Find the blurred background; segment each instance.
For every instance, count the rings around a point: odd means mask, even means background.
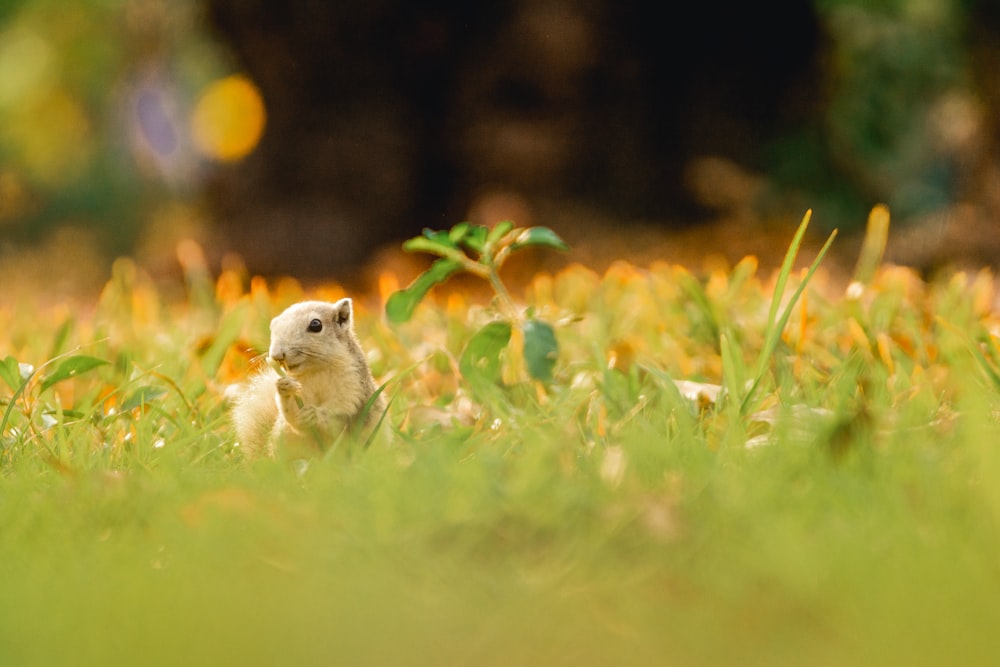
[[[728,255],[781,253],[804,210],[812,207],[816,226],[841,229],[848,249],[874,203],[888,203],[895,223],[889,258],[928,270],[947,262],[997,264],[1000,252],[1000,5],[993,0],[778,0],[765,4],[728,0],[688,3],[681,9],[634,0],[499,0],[479,2],[191,0],[3,0],[0,8],[0,280],[61,281],[74,288],[105,280],[112,258],[131,254],[155,273],[174,271],[178,241],[195,239],[213,264],[241,260],[252,273],[341,278],[392,258],[389,249],[426,227],[445,228],[463,219],[488,224],[506,218],[554,227],[578,249],[577,259],[619,256],[641,261],[658,256],[681,262],[706,250]]]

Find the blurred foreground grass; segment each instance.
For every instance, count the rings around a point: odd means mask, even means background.
[[[121,260],[94,309],[0,310],[0,408],[7,410],[0,439],[0,660],[5,664],[993,664],[1000,652],[1000,469],[997,283],[991,274],[957,275],[926,283],[906,268],[884,267],[848,292],[817,274],[794,312],[759,390],[760,409],[745,416],[725,401],[723,368],[748,368],[763,346],[773,280],[749,260],[698,279],[679,266],[614,264],[603,276],[579,266],[533,279],[523,294],[537,316],[555,323],[562,353],[549,386],[530,382],[513,358],[503,358],[504,385],[471,389],[460,376],[458,357],[472,333],[493,317],[491,309],[455,291],[430,298],[405,325],[390,326],[379,313],[395,279],[384,275],[382,295],[356,296],[358,330],[377,377],[390,378],[392,444],[337,452],[299,472],[283,462],[244,460],[226,423],[223,389],[251,372],[253,356],[266,349],[268,318],[307,294],[294,280],[268,285],[231,270],[213,279],[197,261],[188,262],[184,293],[157,288],[132,262]],[[344,294],[333,284],[307,295],[331,300]]]

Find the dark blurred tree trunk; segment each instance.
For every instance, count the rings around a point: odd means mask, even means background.
[[[752,164],[764,139],[788,114],[788,99],[813,63],[818,33],[809,1],[786,0],[761,7],[737,1],[684,4],[683,12],[637,1],[578,0],[407,3],[393,0],[359,2],[206,0],[212,23],[262,90],[269,114],[267,133],[257,151],[238,166],[221,170],[210,194],[222,231],[255,271],[329,275],[361,260],[377,242],[415,234],[422,226],[447,227],[466,215],[472,199],[486,188],[510,191],[527,198],[567,199],[606,210],[621,218],[679,219],[692,214],[681,185],[683,167],[693,155],[722,154]]]
[[[269,116],[266,134],[257,151],[241,165],[221,171],[211,196],[222,229],[255,270],[325,274],[359,261],[379,241],[419,222],[417,211],[439,209],[453,179],[441,134],[455,62],[491,16],[490,7],[480,3],[472,10],[448,3],[423,3],[418,12],[401,2],[350,2],[292,1],[280,3],[208,0],[212,22],[262,89]]]

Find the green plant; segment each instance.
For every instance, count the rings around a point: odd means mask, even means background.
[[[30,427],[35,415],[35,403],[41,395],[58,383],[72,378],[109,363],[105,360],[85,355],[74,355],[53,358],[37,370],[29,364],[19,363],[12,355],[0,360],[0,379],[14,392],[9,399],[0,422],[0,438],[5,434],[13,412],[19,400],[23,401],[23,414]],[[50,372],[46,373],[37,386],[37,391],[29,392],[33,379],[57,361],[61,362]],[[60,410],[52,403],[47,403],[43,409],[43,414],[51,414]],[[34,400],[29,400],[29,393],[35,393]],[[62,411],[65,415],[73,412]]]
[[[755,363],[749,385],[744,394],[742,390],[743,383],[727,382],[727,386],[732,390],[734,398],[742,396],[739,400],[740,412],[744,416],[753,411],[757,404],[757,393],[759,386],[767,371],[781,336],[795,306],[831,245],[837,234],[837,230],[833,230],[784,308],[780,309],[785,289],[811,218],[812,211],[808,210],[803,217],[781,265],[770,304],[765,333],[765,342]],[[735,372],[740,379],[746,377],[746,370],[735,360],[739,358],[730,348],[730,341],[723,336],[720,344],[722,349],[723,367]]]
[[[534,380],[549,381],[559,352],[558,342],[551,325],[534,317],[530,310],[524,311],[515,304],[498,271],[513,253],[529,247],[543,247],[566,251],[569,247],[555,232],[545,227],[517,228],[512,221],[502,221],[492,228],[463,222],[446,231],[425,230],[422,236],[415,237],[402,244],[405,251],[427,253],[440,257],[406,288],[391,295],[385,306],[388,319],[395,323],[407,322],[417,307],[433,286],[444,282],[457,273],[465,272],[488,281],[495,293],[497,310],[501,319],[488,323],[470,338],[460,360],[461,373],[475,390],[487,391],[501,379],[500,352],[510,345],[514,328],[518,328],[523,336],[522,352],[528,373]]]
[[[358,299],[357,332],[366,350],[379,350],[375,376],[391,375],[390,439],[316,460],[305,470],[270,460],[248,461],[235,446],[224,410],[224,389],[254,370],[247,348],[267,335],[258,325],[302,291],[259,283],[250,294],[190,281],[188,291],[155,289],[130,262],[120,262],[98,308],[64,312],[0,307],[0,415],[13,403],[0,443],[0,652],[4,664],[376,663],[381,664],[982,664],[998,653],[1000,522],[1000,450],[995,446],[1000,399],[999,283],[991,272],[921,279],[917,272],[877,262],[885,220],[860,273],[865,287],[847,292],[816,271],[790,317],[783,316],[804,275],[789,268],[782,290],[746,262],[703,281],[676,265],[623,266],[602,276],[578,267],[552,275],[552,289],[525,291],[525,302],[541,312],[575,312],[581,321],[560,331],[559,389],[502,414],[466,407],[459,361],[411,344],[441,332],[391,330]],[[466,347],[475,336],[505,340],[503,323],[474,320],[471,298],[456,294],[447,307],[428,298],[412,322],[441,327]],[[738,409],[755,376],[761,378],[743,416]],[[503,354],[481,359],[485,371],[508,363]],[[793,325],[808,292],[808,317]]]

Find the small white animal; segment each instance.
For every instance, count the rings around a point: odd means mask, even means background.
[[[233,393],[232,417],[239,443],[250,456],[266,455],[287,458],[303,458],[319,454],[360,417],[363,409],[377,388],[362,349],[354,332],[351,299],[345,298],[334,303],[310,301],[294,304],[272,320],[270,326],[269,367],[258,373]],[[372,424],[385,409],[384,397],[380,394],[367,412],[366,425]]]

